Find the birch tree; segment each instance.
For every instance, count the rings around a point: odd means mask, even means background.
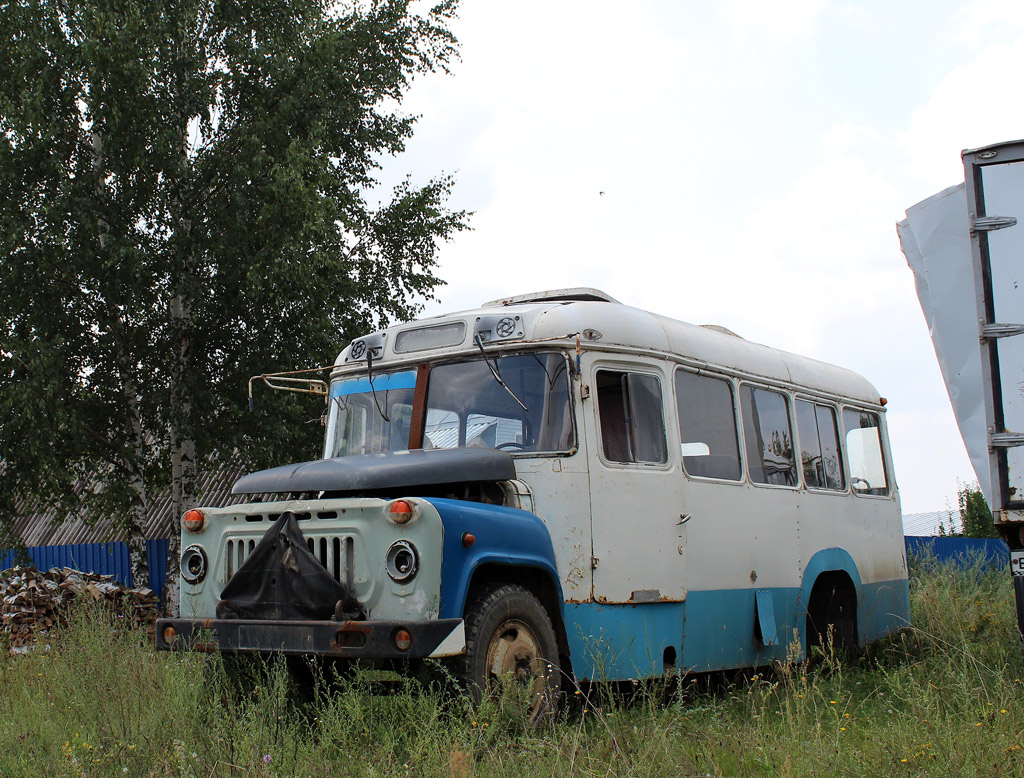
[[[378,160],[401,152],[416,120],[401,111],[401,101],[414,76],[450,66],[458,44],[448,28],[455,0],[416,13],[408,0],[339,3],[308,0],[13,0],[0,5],[0,221],[0,516],[9,517],[14,499],[34,496],[59,506],[70,516],[109,517],[128,529],[134,578],[144,583],[147,573],[142,528],[153,491],[171,488],[178,516],[199,501],[197,471],[232,456],[253,468],[313,455],[319,411],[290,398],[265,398],[255,414],[246,414],[246,381],[252,374],[330,362],[342,343],[362,330],[412,315],[434,293],[437,246],[465,227],[467,215],[445,207],[453,180],[443,174],[417,186],[408,179],[381,198],[377,193]],[[176,581],[178,546],[173,535],[167,579]]]

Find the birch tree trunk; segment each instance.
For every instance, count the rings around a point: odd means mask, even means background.
[[[174,523],[169,540],[166,575],[163,592],[163,607],[166,614],[178,615],[181,595],[179,590],[181,538],[180,521],[186,511],[196,506],[198,501],[196,457],[196,447],[192,432],[192,405],[187,388],[187,377],[191,353],[191,308],[179,292],[171,298],[170,311],[177,333],[177,348],[172,369],[171,403],[174,411],[169,432],[170,436],[172,467],[172,493],[174,512],[179,521]]]
[[[192,223],[188,210],[187,192],[191,183],[192,171],[189,149],[191,115],[187,107],[190,90],[188,62],[199,59],[184,28],[178,28],[176,43],[177,57],[172,78],[173,120],[177,141],[175,152],[177,167],[168,214],[171,231],[170,244],[172,248],[171,296],[168,309],[174,351],[170,368],[170,430],[172,496],[176,521],[173,525],[169,540],[166,575],[162,596],[164,613],[173,616],[180,612],[180,578],[181,520],[185,512],[197,506],[196,449],[191,386],[195,383],[193,359],[194,328],[192,301],[196,292],[194,275],[196,263],[192,242]]]
[[[133,583],[135,587],[150,586],[149,565],[145,534],[148,511],[144,464],[146,457],[146,442],[139,401],[140,397],[123,345],[123,326],[118,325],[116,335],[119,339],[118,358],[121,375],[121,390],[127,409],[131,426],[131,436],[125,451],[124,464],[131,492],[131,502],[126,520],[127,542]]]
[[[113,463],[124,470],[129,487],[130,501],[124,521],[133,586],[149,586],[149,568],[145,532],[148,509],[144,467],[146,442],[139,400],[140,396],[128,354],[127,334],[119,312],[110,315],[109,330],[114,343],[120,392],[123,398],[131,430],[130,439],[122,446],[111,440],[112,448],[120,451],[120,462]],[[103,140],[101,133],[94,130],[91,134],[94,173],[96,177],[95,194],[101,214],[106,200]],[[106,219],[101,215],[97,219],[99,249],[101,253],[106,253],[109,237],[109,225]]]

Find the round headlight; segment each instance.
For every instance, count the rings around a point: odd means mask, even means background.
[[[201,582],[205,577],[207,572],[208,562],[205,551],[199,546],[194,545],[187,548],[183,553],[181,557],[181,574],[183,579],[190,584],[195,584]]]
[[[413,544],[405,540],[399,540],[392,544],[387,553],[385,563],[387,573],[395,582],[404,583],[410,580],[415,576],[418,569],[418,552]]]

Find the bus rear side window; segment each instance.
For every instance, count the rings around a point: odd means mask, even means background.
[[[835,412],[831,407],[797,399],[796,404],[797,423],[800,440],[800,455],[805,484],[809,488],[840,490],[845,489],[845,481],[840,454]]]
[[[677,370],[675,380],[683,465],[686,473],[693,476],[738,480],[742,479],[732,385],[727,380]]]
[[[745,385],[740,388],[746,451],[751,480],[756,483],[790,486],[795,486],[797,482],[793,453],[793,439],[785,395],[774,391]]]
[[[872,495],[888,495],[888,488],[880,436],[880,425],[878,416],[874,413],[846,408],[843,412],[843,420],[846,433],[846,449],[849,465],[851,486],[856,493]]]
[[[599,370],[596,375],[597,393],[603,451],[608,461],[628,463],[666,463],[667,455],[661,390],[658,378],[652,375],[604,370]]]

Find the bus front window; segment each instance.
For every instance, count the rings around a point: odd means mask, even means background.
[[[546,352],[489,357],[490,365],[482,358],[433,365],[428,373],[423,448],[489,447],[513,452],[570,452],[575,444],[570,402],[568,361],[564,354]],[[325,458],[408,449],[417,371],[407,370],[374,375],[372,388],[366,375],[341,379],[332,383],[326,437]]]
[[[518,452],[567,452],[573,448],[574,439],[569,397],[568,363],[565,356],[557,353],[535,353],[490,357],[490,362],[500,378],[500,383],[484,359],[437,365],[430,370],[423,448],[445,448],[479,446]]]
[[[326,438],[325,458],[408,449],[416,371],[374,374],[372,385],[366,376],[343,379],[332,383]]]

